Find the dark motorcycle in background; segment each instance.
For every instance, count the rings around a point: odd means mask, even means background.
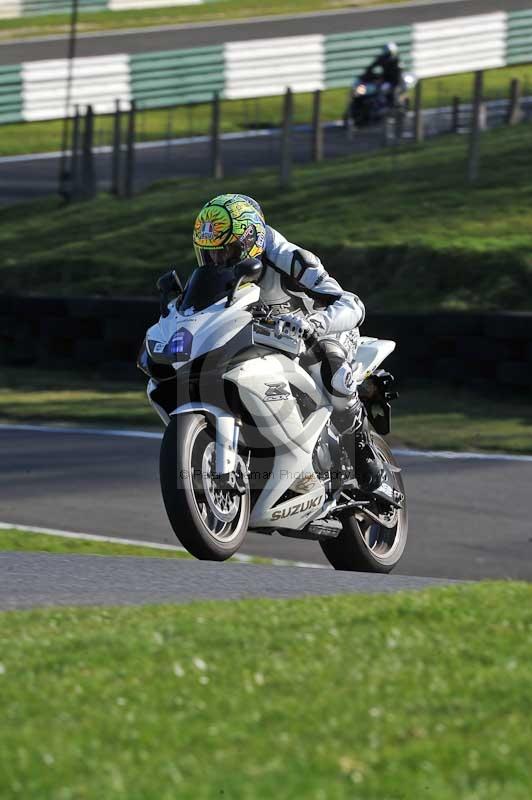
[[[409,94],[416,84],[416,78],[410,74],[404,74],[399,86],[394,89],[377,75],[367,75],[357,78],[354,83],[348,108],[344,120],[346,127],[360,128],[383,122],[390,114],[405,116],[409,107]]]

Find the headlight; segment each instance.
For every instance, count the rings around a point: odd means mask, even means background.
[[[365,95],[367,90],[365,85],[362,84],[355,88],[355,95],[360,96],[361,96]]]

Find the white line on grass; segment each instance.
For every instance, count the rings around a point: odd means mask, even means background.
[[[0,424],[0,431],[33,431],[45,433],[76,434],[130,438],[161,439],[163,434],[158,432],[140,431],[127,429],[68,427],[22,424]],[[393,452],[398,456],[427,458],[451,460],[505,461],[512,461],[528,463],[532,463],[532,455],[517,455],[505,453],[486,453],[472,452],[420,450],[407,448],[393,448]]]
[[[532,455],[518,455],[503,453],[488,453],[449,451],[430,451],[402,448],[393,448],[393,453],[399,456],[432,458],[436,459],[457,460],[499,461],[516,461],[532,463]]]
[[[52,426],[25,424],[0,424],[0,431],[5,431],[14,430],[31,432],[32,431],[47,433],[94,435],[97,436],[113,436],[127,438],[161,439],[163,434],[159,432],[141,431],[126,429],[118,429],[106,428],[102,429],[89,427]]]
[[[168,544],[99,535],[60,530],[26,525],[19,525],[0,521],[0,530],[14,530],[78,540],[101,542],[148,548],[159,550],[172,551],[186,553],[185,548]],[[273,566],[292,566],[310,568],[328,568],[323,565],[273,558],[269,560]],[[242,563],[248,563],[257,557],[246,554],[237,553],[231,558]]]

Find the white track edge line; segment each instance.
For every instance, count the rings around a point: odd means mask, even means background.
[[[0,424],[0,432],[14,430],[31,432],[32,431],[46,433],[77,434],[103,436],[113,436],[127,438],[161,439],[163,434],[157,432],[141,431],[126,429],[56,426],[21,424]],[[392,448],[394,453],[399,456],[429,458],[451,460],[507,461],[513,461],[527,463],[532,463],[532,455],[523,455],[504,453],[485,453],[465,451],[441,451],[406,448]]]
[[[4,522],[0,522],[0,530],[15,530],[77,540],[101,542],[131,546],[143,547],[157,550],[172,551],[186,553],[186,548],[167,544],[100,535],[76,532],[26,525],[21,525]],[[290,566],[310,568],[327,569],[325,565],[316,564],[273,558],[269,560],[273,566]],[[263,558],[259,556],[254,556],[242,553],[237,553],[232,556],[233,560],[243,563],[248,563],[255,558]]]

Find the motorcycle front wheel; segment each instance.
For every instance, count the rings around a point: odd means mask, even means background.
[[[322,550],[333,567],[338,570],[371,572],[372,573],[389,573],[397,564],[403,554],[406,545],[408,532],[408,516],[406,498],[401,472],[394,472],[395,486],[405,497],[402,508],[382,514],[382,525],[358,513],[346,514],[342,521],[343,529],[337,538],[320,542]],[[382,459],[394,467],[398,467],[397,462],[385,440],[378,434],[372,431],[373,444]]]
[[[247,532],[250,510],[250,493],[244,462],[238,457],[235,473],[221,477],[215,474],[215,432],[202,414],[184,414],[172,416],[163,436],[160,454],[160,478],[163,500],[170,523],[178,539],[189,552],[198,559],[220,561],[228,559],[239,549]]]

